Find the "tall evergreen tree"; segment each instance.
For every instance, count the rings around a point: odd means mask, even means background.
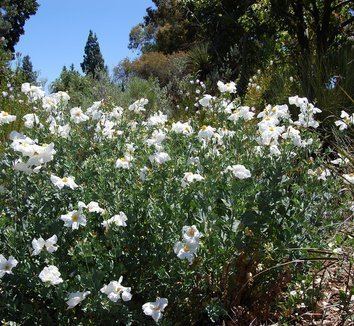
[[[24,25],[26,21],[30,16],[35,14],[39,6],[36,0],[0,0],[0,37],[5,37],[5,45],[7,50],[14,52],[14,47],[17,43],[21,35],[24,34]]]
[[[33,66],[29,55],[26,55],[23,59],[21,69],[24,76],[24,79],[26,82],[33,83],[31,84],[36,83],[38,75],[33,69]]]
[[[91,76],[96,79],[99,77],[100,73],[106,71],[103,56],[102,56],[98,40],[96,35],[90,30],[87,42],[85,47],[84,54],[84,59],[82,63],[81,62],[81,67],[84,73]]]

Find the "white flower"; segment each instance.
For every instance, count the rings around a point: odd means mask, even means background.
[[[34,126],[39,124],[39,119],[37,115],[33,113],[31,113],[23,116],[24,123],[25,127],[29,128],[33,128]]]
[[[232,172],[235,177],[239,179],[244,179],[249,178],[251,177],[251,173],[245,166],[241,165],[231,165],[233,166],[228,166],[225,171],[226,172],[230,171],[231,172]]]
[[[69,293],[68,299],[66,302],[68,306],[68,309],[72,309],[73,308],[84,300],[91,292],[89,291],[86,291],[82,292],[75,292]]]
[[[105,212],[105,209],[101,208],[97,202],[93,201],[90,202],[90,203],[86,205],[86,209],[87,208],[89,212],[93,212],[101,214]],[[83,205],[82,207],[84,207]]]
[[[242,107],[238,107],[228,118],[228,120],[235,122],[236,122],[241,118],[247,121],[251,120],[254,117],[255,113],[251,111],[254,110],[254,109],[247,106],[240,106]]]
[[[82,214],[82,210],[80,209],[77,211],[72,211],[64,215],[61,215],[60,219],[63,221],[64,221],[64,226],[69,227],[70,227],[74,230],[79,228],[81,224],[81,226],[86,226],[86,222],[87,223],[85,215]]]
[[[0,113],[0,126],[4,124],[7,124],[12,122],[16,120],[16,116],[14,115],[10,115],[8,112],[2,111]]]
[[[146,110],[145,107],[148,103],[149,102],[148,99],[143,98],[139,100],[138,100],[129,106],[128,110],[133,112],[138,113],[142,112]]]
[[[119,212],[119,214],[114,216],[107,220],[102,222],[101,225],[106,228],[107,228],[111,225],[114,224],[118,226],[123,226],[123,227],[127,226],[126,221],[127,221],[127,217],[124,212]]]
[[[158,152],[153,155],[149,156],[149,159],[152,164],[154,163],[158,165],[164,164],[165,163],[171,160],[170,156],[165,152]]]
[[[225,84],[223,82],[219,81],[218,81],[217,85],[219,89],[220,92],[223,93],[227,92],[230,93],[236,93],[236,84],[234,82],[230,82]]]
[[[298,107],[306,107],[308,103],[308,99],[306,98],[302,98],[296,95],[297,96],[289,97],[289,103],[290,105],[294,105]]]
[[[183,123],[179,121],[177,122],[172,124],[171,131],[176,132],[174,133],[180,134],[189,135],[193,133],[193,129],[192,128],[188,122],[184,123]]]
[[[1,278],[6,274],[13,274],[12,269],[17,266],[18,262],[13,256],[10,256],[9,259],[6,259],[1,253],[0,256],[0,278]]]
[[[36,170],[40,169],[42,164],[50,162],[56,152],[54,149],[54,144],[44,144],[41,146],[34,141],[30,138],[15,131],[10,133],[10,138],[12,141],[11,148],[25,156],[30,157],[26,163],[20,160],[19,170],[31,172],[36,172]]]
[[[68,124],[61,126],[62,125],[57,125],[55,121],[52,121],[50,124],[49,129],[52,134],[55,134],[63,138],[68,138],[70,133],[71,129],[70,125]]]
[[[342,110],[341,113],[341,120],[339,120],[335,121],[335,125],[338,126],[340,131],[347,129],[349,125],[354,125],[354,112],[351,116],[346,112]]]
[[[213,96],[209,95],[210,94],[205,94],[204,97],[199,100],[199,104],[203,106],[204,107],[208,108],[211,107],[211,103],[213,99]]]
[[[74,190],[74,189],[78,187],[74,180],[74,177],[68,176],[70,177],[65,177],[61,178],[57,176],[53,175],[51,175],[50,178],[53,184],[60,189],[62,189],[65,187],[67,187]]]
[[[111,112],[110,115],[110,117],[114,119],[119,120],[123,114],[124,109],[121,107],[114,107]]]
[[[182,187],[186,187],[187,186],[191,183],[197,181],[201,181],[205,178],[199,174],[194,174],[191,172],[187,172],[183,174],[185,175],[184,176],[182,180]]]
[[[157,321],[162,317],[162,313],[168,304],[168,300],[165,298],[157,298],[155,302],[148,302],[143,305],[142,308],[145,315],[150,316],[153,318],[155,322],[159,322]]]
[[[347,181],[345,182],[349,184],[354,184],[354,173],[349,173],[351,174],[343,174],[343,178]]]
[[[157,150],[161,149],[162,148],[161,146],[162,142],[166,139],[166,133],[162,130],[155,130],[152,135],[152,137],[146,140],[146,144],[149,146],[153,146],[154,145]]]
[[[116,163],[115,164],[116,168],[129,169],[130,169],[131,165],[132,157],[131,155],[125,155],[124,157],[117,159]]]
[[[86,115],[85,115],[80,107],[75,107],[70,110],[71,120],[75,123],[80,123],[88,120],[90,118]]]
[[[187,259],[191,265],[194,259],[194,254],[196,253],[199,246],[199,242],[192,242],[190,243],[182,242],[179,241],[175,243],[174,247],[174,251],[178,258],[183,259]]]
[[[63,280],[61,277],[61,275],[57,267],[53,265],[48,265],[50,266],[46,267],[40,272],[39,277],[44,283],[48,283],[51,285],[55,285],[59,284],[63,282]]]
[[[191,225],[193,226],[183,226],[182,231],[183,240],[187,243],[198,243],[200,238],[202,237],[202,234],[200,233],[195,225]]]
[[[36,101],[43,98],[45,96],[45,92],[43,91],[41,87],[36,87],[38,86],[31,85],[28,83],[23,83],[21,87],[21,91],[27,95],[28,99],[32,102]]]
[[[122,283],[123,277],[124,276],[121,276],[118,281],[112,281],[108,284],[103,286],[100,291],[108,296],[109,300],[116,302],[121,299],[124,301],[130,301],[132,297],[131,293],[131,288],[122,286],[121,281]]]
[[[338,152],[338,158],[334,160],[331,160],[331,163],[335,165],[339,165],[342,166],[348,164],[350,162],[348,158],[344,157],[340,154]]]
[[[285,128],[284,126],[279,127],[277,126],[268,126],[268,127],[260,129],[260,136],[259,143],[263,145],[267,145],[276,144],[278,143],[278,139],[281,135],[284,132]]]
[[[104,113],[100,110],[98,109],[101,107],[102,101],[96,101],[98,102],[94,102],[93,105],[86,110],[86,114],[91,116],[93,120],[100,120],[103,114]]]
[[[148,119],[147,124],[148,126],[152,126],[163,125],[167,122],[167,115],[164,115],[160,110],[157,114],[153,115]]]
[[[48,252],[51,253],[55,252],[58,248],[58,246],[56,246],[57,240],[58,240],[56,235],[54,235],[46,240],[45,240],[41,237],[38,239],[34,238],[32,241],[32,246],[33,250],[32,255],[39,255],[40,253],[43,249],[45,247]]]
[[[198,138],[201,140],[210,140],[213,136],[215,133],[215,131],[216,129],[210,126],[203,126],[199,132],[198,133]]]

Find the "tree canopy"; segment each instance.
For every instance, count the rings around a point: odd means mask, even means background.
[[[81,67],[84,73],[93,77],[98,79],[99,73],[105,70],[105,66],[103,57],[101,52],[99,43],[96,35],[90,30],[86,45],[84,51],[84,59],[82,63],[81,62]]]
[[[30,17],[36,13],[39,6],[36,0],[0,0],[0,37],[4,37],[5,41],[5,48],[13,53],[15,45],[17,44],[19,40],[21,35],[24,34],[24,24]]]

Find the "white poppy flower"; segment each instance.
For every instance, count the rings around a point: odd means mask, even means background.
[[[45,247],[48,252],[51,253],[55,252],[58,248],[58,246],[56,246],[57,240],[58,240],[56,235],[54,235],[46,240],[45,240],[41,237],[38,239],[34,238],[32,241],[32,246],[33,250],[32,255],[39,255],[39,254],[44,248]]]
[[[39,119],[37,115],[33,113],[31,113],[23,116],[24,123],[25,127],[29,128],[33,128],[34,126],[39,124]]]
[[[199,132],[198,133],[198,138],[201,140],[210,140],[213,136],[215,133],[215,131],[216,129],[210,126],[203,126]]]
[[[192,242],[190,243],[182,242],[179,241],[175,243],[174,247],[174,251],[178,258],[183,259],[187,259],[191,265],[194,259],[194,254],[196,253],[199,246],[199,242]]]
[[[44,283],[48,283],[52,285],[57,285],[63,282],[63,280],[61,277],[61,275],[57,267],[53,265],[48,265],[50,266],[46,267],[40,272],[39,277]]]
[[[339,127],[339,130],[343,131],[344,130],[348,128],[348,126],[353,125],[354,125],[354,113],[351,115],[350,115],[346,112],[342,110],[341,113],[341,120],[339,120],[335,121],[335,125]]]
[[[177,122],[172,124],[171,131],[176,133],[179,134],[189,135],[193,133],[193,129],[192,128],[188,122],[184,123],[183,123],[179,121]]]
[[[182,187],[186,187],[190,184],[196,181],[200,181],[204,180],[204,177],[199,174],[194,174],[191,172],[187,172],[183,174],[185,175],[184,176],[182,180]]]
[[[232,172],[235,177],[239,179],[244,179],[249,178],[251,177],[251,173],[245,166],[241,165],[234,165],[232,166],[228,166],[225,171],[226,172],[230,171],[231,172]]]
[[[198,243],[200,238],[202,237],[202,234],[200,233],[195,225],[191,225],[193,226],[183,226],[182,231],[183,240],[187,243]]]
[[[10,115],[8,112],[2,111],[0,113],[0,126],[4,124],[7,124],[12,122],[16,120],[16,116],[14,115]]]
[[[236,86],[235,82],[231,82],[227,83],[226,84],[221,81],[218,81],[217,84],[218,88],[221,93],[236,93]]]
[[[60,219],[65,222],[63,226],[70,227],[74,230],[79,228],[81,224],[81,226],[86,226],[87,221],[85,215],[82,214],[82,210],[80,209],[77,211],[72,211],[64,215],[61,215]]]
[[[131,105],[129,106],[128,110],[133,112],[138,113],[145,111],[146,111],[145,107],[148,103],[149,102],[148,99],[147,99],[141,98],[143,99],[138,100]]]
[[[124,276],[121,276],[118,281],[112,281],[108,284],[103,286],[100,291],[108,296],[109,300],[116,302],[121,299],[124,301],[130,301],[132,297],[131,293],[131,288],[122,286],[121,281],[122,283],[123,277]]]
[[[210,108],[211,107],[211,103],[213,99],[213,96],[209,95],[210,94],[205,94],[204,97],[199,100],[199,104],[204,107],[206,108]]]
[[[156,321],[157,323],[162,316],[162,313],[168,304],[168,300],[165,298],[157,298],[155,302],[148,302],[143,305],[142,308],[145,315],[150,316],[154,319],[155,323]]]
[[[116,163],[115,164],[116,168],[129,169],[130,169],[131,165],[132,157],[131,155],[125,155],[124,157],[117,159]]]
[[[86,205],[86,209],[87,208],[89,212],[93,212],[97,213],[102,214],[105,212],[105,209],[101,208],[97,202],[93,201],[90,202],[90,203]]]
[[[83,113],[82,109],[79,107],[75,107],[70,110],[71,120],[75,123],[79,123],[84,122],[90,119],[89,118],[89,117]]]
[[[68,309],[72,309],[73,308],[84,300],[91,292],[89,291],[86,291],[82,292],[75,292],[69,293],[68,299],[66,302],[68,306]]]
[[[13,274],[12,269],[17,266],[18,262],[13,256],[10,256],[7,260],[1,253],[0,255],[0,278],[1,278],[6,274]]]
[[[71,176],[67,177],[60,178],[60,177],[53,175],[51,175],[50,178],[53,184],[60,189],[62,189],[65,187],[67,187],[74,190],[74,189],[78,187],[74,180],[74,177]]]
[[[149,126],[151,126],[164,125],[167,121],[167,115],[164,115],[160,110],[157,114],[150,116],[146,124]]]
[[[236,122],[241,118],[246,121],[252,120],[255,114],[253,111],[254,109],[247,106],[240,106],[242,107],[238,107],[228,118],[228,120],[235,122]]]
[[[149,156],[149,159],[151,163],[156,163],[158,165],[164,164],[165,163],[171,160],[171,159],[168,153],[164,152],[158,152],[153,155]]]
[[[127,226],[126,221],[127,221],[127,217],[124,212],[119,212],[119,214],[117,215],[115,215],[111,218],[107,220],[102,222],[101,225],[106,228],[107,228],[111,225],[114,224],[118,226],[122,226],[125,227]]]

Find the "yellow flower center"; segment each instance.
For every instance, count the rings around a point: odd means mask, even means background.
[[[74,213],[72,216],[72,218],[71,218],[73,222],[77,222],[79,219],[79,214],[78,213]]]
[[[275,129],[274,127],[269,127],[269,131],[273,132]]]
[[[189,248],[188,244],[185,244],[183,248],[183,249],[185,252],[189,252],[190,250],[190,246]]]
[[[8,116],[10,114],[7,112],[3,111],[2,114],[4,116]]]
[[[62,181],[65,183],[69,182],[68,181],[68,179],[69,178],[66,177],[62,178]]]
[[[192,228],[190,228],[187,232],[187,234],[189,237],[193,237],[195,234],[195,230]]]

